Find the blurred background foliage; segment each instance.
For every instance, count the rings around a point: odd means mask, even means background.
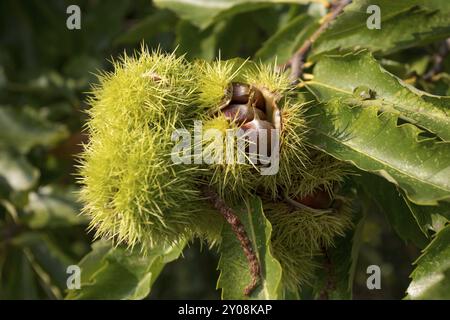
[[[313,25],[325,12],[323,5],[319,3],[309,6],[294,4],[261,5],[235,11],[208,25],[192,23],[179,18],[171,11],[157,8],[148,0],[95,0],[73,1],[51,0],[2,0],[0,6],[0,299],[60,299],[66,295],[67,266],[76,263],[91,250],[92,233],[86,232],[87,220],[79,215],[80,205],[77,201],[76,156],[86,138],[82,131],[87,106],[85,101],[91,85],[96,82],[95,73],[99,70],[111,70],[110,60],[126,52],[131,53],[143,43],[150,47],[187,54],[188,59],[213,59],[220,54],[224,60],[235,56],[269,58],[271,47],[280,52],[279,59],[287,59],[309,31],[305,27],[305,34],[292,33],[284,26]],[[363,230],[361,251],[356,271],[354,299],[398,299],[403,297],[409,282],[408,276],[412,270],[411,263],[420,255],[420,250],[412,244],[406,244],[393,232],[379,206],[370,204]],[[150,299],[169,298],[215,299],[221,297],[215,286],[218,274],[216,270],[218,258],[216,254],[194,242],[183,254],[183,258],[167,265],[152,290]],[[448,73],[444,73],[439,80],[431,84],[414,77],[424,73],[431,62],[434,45],[418,49],[408,49],[383,58],[382,63],[387,69],[418,87],[440,95],[450,95]],[[382,289],[369,291],[366,286],[366,267],[372,264],[380,265],[383,271]],[[71,4],[78,4],[82,10],[81,30],[66,29],[67,7]],[[307,11],[310,19],[297,19],[299,13]],[[445,70],[450,70],[447,59]]]

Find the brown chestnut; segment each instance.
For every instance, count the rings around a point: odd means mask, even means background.
[[[267,120],[267,117],[265,113],[260,109],[259,109],[252,107],[253,109],[254,115],[254,119],[259,120],[257,119],[262,120]]]
[[[222,109],[222,112],[228,120],[234,121],[239,125],[246,123],[255,119],[266,120],[266,114],[260,110],[245,104],[232,104]]]
[[[333,200],[330,196],[329,193],[322,189],[320,189],[310,194],[300,198],[294,199],[298,202],[312,208],[317,209],[327,209],[331,207]]]
[[[253,86],[250,90],[250,104],[255,107],[265,112],[265,99],[261,91],[254,87]]]
[[[232,86],[232,92],[231,103],[244,104],[248,103],[250,93],[250,89],[249,85],[244,84],[240,83],[233,83]]]
[[[244,124],[241,128],[247,133],[252,131],[256,131],[256,140],[257,146],[257,150],[258,154],[260,152],[259,145],[259,133],[264,130],[266,130],[267,144],[267,156],[270,156],[271,152],[271,129],[274,129],[273,125],[269,122],[268,121],[255,119],[251,121]]]

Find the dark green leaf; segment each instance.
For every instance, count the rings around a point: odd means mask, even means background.
[[[450,299],[450,225],[448,225],[438,233],[428,247],[424,251],[422,255],[415,263],[416,267],[411,275],[412,281],[407,290],[407,298],[412,299]]]
[[[149,39],[156,34],[162,32],[171,30],[176,20],[173,14],[168,11],[163,10],[159,10],[154,13],[141,20],[124,33],[119,36],[115,41],[115,44],[119,45],[126,44],[138,43],[147,39]]]
[[[439,205],[433,206],[420,206],[413,203],[404,197],[406,203],[410,209],[417,222],[421,228],[423,233],[427,234],[428,230],[432,230],[438,232],[442,228],[444,223],[450,219],[450,203],[446,202],[440,202]]]
[[[38,282],[34,275],[31,265],[24,252],[20,250],[10,250],[6,256],[6,260],[2,268],[2,274],[0,274],[0,299],[38,299],[39,295]]]
[[[12,243],[18,248],[24,251],[33,269],[43,288],[50,290],[49,294],[58,298],[62,298],[62,293],[66,286],[67,273],[66,272],[67,267],[75,262],[69,257],[59,245],[60,244],[54,242],[47,234],[39,232],[24,232],[13,239]]]
[[[426,237],[427,233],[422,231],[420,225],[414,216],[407,205],[403,200],[403,196],[396,188],[396,187],[380,177],[374,175],[370,175],[366,173],[363,173],[353,178],[365,192],[366,194],[386,216],[390,224],[400,238],[406,241],[410,241],[420,248],[424,248],[428,242]]]
[[[236,14],[250,11],[281,3],[288,3],[305,4],[309,2],[313,2],[313,0],[220,0],[216,1],[206,0],[154,0],[155,4],[160,7],[169,9],[177,13],[182,18],[188,20],[195,25],[203,29],[220,19],[231,16]]]
[[[318,23],[315,18],[312,17],[305,14],[302,14],[290,22],[267,40],[261,48],[255,55],[255,60],[260,60],[266,62],[271,61],[276,57],[278,63],[286,62],[292,55],[311,34],[318,27]]]
[[[413,46],[421,46],[450,36],[450,2],[446,0],[404,0],[400,1],[384,0],[359,0],[346,7],[344,13],[339,16],[331,27],[321,35],[313,47],[312,55],[317,55],[336,48],[347,49],[367,48],[374,52],[389,53]],[[371,14],[366,12],[369,5],[376,5],[380,7],[381,29],[368,29],[367,21]]]
[[[218,29],[221,29],[222,26],[216,26],[213,28],[209,28],[205,30],[200,30],[199,28],[184,20],[180,20],[177,25],[176,30],[176,43],[178,46],[177,51],[184,55],[185,53],[188,58],[199,58],[207,60],[210,60],[214,58],[216,53],[216,46]]]

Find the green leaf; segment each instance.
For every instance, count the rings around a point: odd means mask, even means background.
[[[27,231],[26,228],[21,228],[9,239],[5,250],[0,250],[0,260],[6,258],[4,262],[0,264],[0,296],[5,298],[24,299],[40,299],[45,298],[58,299],[62,298],[62,291],[65,289],[67,276],[66,271],[67,266],[71,265],[75,262],[69,257],[67,248],[63,246],[48,234],[43,232]],[[15,227],[10,224],[9,228]],[[21,259],[16,259],[16,257],[21,257]]]
[[[133,251],[122,246],[113,247],[109,242],[103,241],[99,241],[93,244],[91,252],[83,258],[79,264],[81,271],[81,288],[78,290],[70,290],[65,299],[143,299],[149,294],[153,284],[166,264],[176,259],[180,256],[186,243],[182,243],[168,247],[156,247],[150,250],[146,256],[136,248]]]
[[[322,58],[314,68],[314,80],[307,83],[307,87],[312,91],[319,101],[326,101],[335,97],[347,98],[350,104],[354,100],[365,105],[378,106],[379,110],[397,113],[402,118],[420,126],[438,135],[445,140],[450,140],[450,97],[441,97],[428,94],[404,83],[399,79],[383,69],[370,53],[362,52],[355,54],[349,54],[342,56],[327,56]]]
[[[329,29],[322,34],[314,45],[312,51],[313,56],[338,48],[347,49],[367,48],[373,52],[385,54],[411,47],[418,46],[444,39],[450,36],[450,2],[446,0],[404,0],[400,1],[384,0],[361,0],[352,2],[336,20]],[[367,20],[373,14],[365,12],[370,5],[376,5],[380,7],[381,29],[368,29]]]
[[[440,231],[415,263],[416,267],[411,276],[412,280],[407,290],[407,298],[412,299],[450,299],[450,225],[448,225]]]
[[[317,113],[311,120],[310,142],[318,148],[343,161],[350,162],[362,170],[376,173],[405,190],[408,199],[418,204],[431,205],[436,205],[439,200],[448,200],[450,196],[450,143],[438,142],[432,139],[419,139],[420,130],[411,124],[397,125],[397,117],[388,111],[378,115],[379,107],[363,106],[350,107],[338,99],[310,109],[310,113]]]
[[[38,145],[49,146],[53,146],[68,136],[68,131],[64,126],[51,123],[46,120],[34,110],[30,108],[17,109],[6,107],[0,107],[0,137],[0,145],[4,145],[11,146],[23,153],[27,152],[34,146]]]
[[[64,248],[47,234],[42,232],[24,232],[15,237],[12,242],[14,246],[24,251],[34,271],[35,275],[39,278],[42,288],[48,291],[50,296],[62,298],[62,292],[66,287],[66,282],[67,276],[66,270],[68,266],[74,264],[74,261],[67,255],[66,248]]]
[[[75,192],[56,192],[52,187],[40,188],[37,192],[31,192],[29,195],[29,200],[25,211],[29,214],[23,218],[29,227],[33,229],[48,227],[48,228],[69,227],[71,226],[87,224],[88,220],[85,216],[80,215],[81,205],[76,201]]]
[[[123,33],[115,40],[115,44],[118,45],[138,43],[146,39],[149,39],[158,33],[169,31],[173,28],[173,25],[176,21],[174,15],[168,11],[163,10],[159,10],[154,13],[148,16],[141,20],[130,28],[130,29]]]
[[[435,206],[420,206],[415,204],[411,202],[405,197],[403,197],[405,201],[412,213],[414,217],[421,229],[424,234],[427,234],[428,230],[432,230],[437,232],[443,227],[446,222],[450,220],[450,203],[446,202],[442,202]]]
[[[181,19],[176,26],[176,44],[178,45],[177,52],[184,54],[190,59],[197,58],[208,60],[212,60],[215,56],[216,52],[217,34],[220,30],[222,26],[217,25],[213,28],[209,28],[205,30],[201,30],[187,21]]]
[[[262,42],[279,29],[282,24],[283,18],[287,19],[286,15],[283,11],[272,7],[268,7],[257,11],[240,14],[217,22],[213,27],[206,29],[208,30],[212,29],[213,34],[217,39],[217,44],[214,53],[216,56],[219,49],[223,59],[229,59],[237,56],[246,57],[252,56],[261,46]]]
[[[20,191],[24,191],[32,188],[35,184],[39,176],[39,171],[35,168],[29,164],[25,157],[12,150],[5,149],[0,146],[0,176],[3,176],[11,187],[15,190]]]
[[[302,14],[291,21],[268,39],[255,55],[254,59],[266,62],[270,61],[276,58],[279,63],[286,62],[301,45],[314,31],[319,25],[316,19],[306,14]]]
[[[29,299],[31,300],[40,298],[39,293],[39,284],[34,274],[30,263],[25,253],[21,250],[9,250],[6,254],[6,259],[2,268],[2,274],[0,274],[0,299],[4,300],[11,299]]]
[[[405,241],[414,243],[418,248],[424,248],[428,242],[427,237],[427,232],[422,230],[420,225],[404,200],[402,194],[396,188],[396,187],[380,177],[362,172],[353,178],[365,192],[368,198],[372,200],[377,206],[386,216],[390,224],[400,238]]]
[[[218,0],[214,1],[208,0],[154,0],[154,3],[161,8],[166,8],[171,10],[178,14],[182,18],[188,20],[195,25],[203,29],[215,22],[226,17],[229,17],[241,13],[260,9],[269,6],[282,3],[305,4],[310,2],[314,2],[314,0]]]
[[[235,212],[238,214],[243,224],[258,258],[261,268],[261,280],[258,286],[250,297],[246,297],[243,292],[245,287],[250,283],[251,277],[248,263],[241,246],[230,226],[226,224],[222,232],[222,241],[220,250],[221,254],[219,265],[221,272],[218,282],[217,287],[222,289],[222,299],[277,299],[281,298],[281,283],[282,269],[280,264],[272,255],[270,245],[272,227],[270,223],[266,218],[263,212],[261,200],[257,197],[248,200],[245,208],[236,208]]]

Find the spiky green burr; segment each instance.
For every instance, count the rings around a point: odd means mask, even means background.
[[[287,75],[277,72],[275,66],[251,63],[253,62],[236,59],[227,61],[201,62],[195,66],[199,85],[196,102],[203,111],[202,118],[206,127],[213,127],[224,132],[228,129],[236,129],[243,128],[247,125],[234,121],[225,121],[224,110],[235,105],[232,98],[233,88],[236,84],[244,84],[250,86],[250,91],[263,95],[264,104],[262,108],[274,129],[279,129],[280,137],[280,144],[279,171],[273,175],[261,175],[261,166],[247,162],[242,164],[237,161],[230,163],[209,164],[209,183],[224,197],[231,201],[238,201],[244,197],[261,191],[268,194],[273,198],[278,197],[286,189],[292,187],[292,177],[304,174],[305,166],[307,162],[305,136],[307,130],[304,116],[305,104],[296,101],[295,93],[290,86]],[[204,146],[208,145],[210,141],[204,141]],[[246,104],[252,106],[251,100]],[[238,157],[238,152],[233,156]]]
[[[207,215],[207,209],[201,205],[201,197],[197,187],[200,168],[196,166],[185,166],[173,164],[171,157],[173,143],[171,139],[171,132],[182,127],[196,116],[191,106],[195,89],[190,66],[182,57],[142,49],[139,53],[131,57],[125,56],[119,60],[113,62],[114,71],[99,75],[99,84],[94,87],[90,99],[89,120],[86,126],[90,139],[81,158],[80,172],[82,185],[81,198],[84,203],[84,211],[91,219],[91,228],[95,230],[97,237],[111,238],[131,246],[142,244],[144,248],[155,244],[170,243],[199,234],[220,232],[214,229],[216,215]]]

